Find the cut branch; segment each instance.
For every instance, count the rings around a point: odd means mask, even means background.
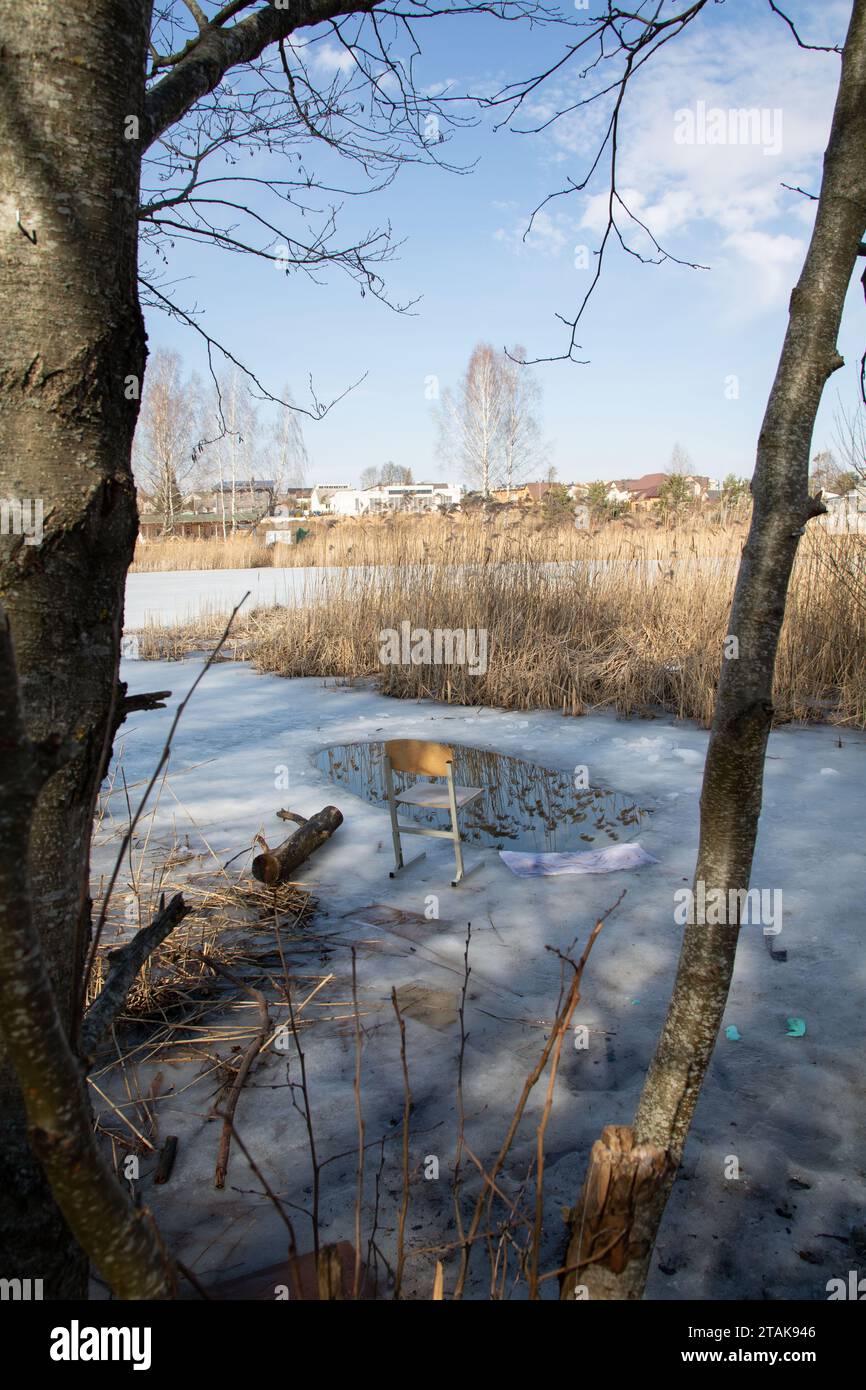
[[[191,911],[180,894],[176,894],[166,907],[164,893],[160,900],[159,912],[148,927],[140,929],[128,944],[108,954],[109,971],[107,980],[102,990],[87,1012],[82,1023],[80,1037],[81,1056],[88,1062],[92,1059],[100,1042],[124,1006],[130,989],[142,967],[153,952]]]
[[[165,708],[165,702],[171,695],[172,691],[159,691],[142,693],[132,696],[126,694],[127,687],[125,682],[120,682],[119,693],[115,706],[114,719],[115,732],[132,712],[149,711]]]

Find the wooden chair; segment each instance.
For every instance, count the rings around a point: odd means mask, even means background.
[[[423,851],[406,864],[403,859],[401,835],[410,834],[448,839],[453,842],[457,870],[451,884],[455,887],[467,876],[463,862],[458,813],[482,794],[484,789],[456,786],[453,779],[453,751],[447,745],[419,740],[392,740],[385,743],[384,776],[390,814],[396,868],[389,875],[394,878],[405,868],[426,856]],[[398,804],[450,811],[450,827],[445,830],[398,823]],[[446,787],[416,784],[399,793],[395,792],[393,772],[409,773],[430,778],[446,778]]]

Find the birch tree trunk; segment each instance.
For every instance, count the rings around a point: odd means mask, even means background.
[[[843,363],[836,345],[845,296],[862,247],[866,216],[866,0],[854,0],[812,237],[799,281],[791,296],[788,329],[759,437],[753,484],[753,516],[738,575],[729,630],[739,641],[738,658],[723,661],[702,786],[700,836],[695,882],[725,892],[748,887],[761,805],[764,759],[772,718],[773,671],[789,580],[800,536],[810,518],[826,510],[818,498],[808,497],[809,451],[816,415],[826,381]],[[576,1284],[584,1285],[591,1298],[640,1299],[656,1236],[719,1032],[733,972],[739,925],[713,926],[687,923],[672,998],[632,1127],[633,1150],[618,1134],[596,1144],[582,1200],[576,1205],[567,1266],[578,1266],[562,1280],[562,1298],[573,1298]],[[607,1224],[617,1238],[608,1252],[590,1263],[581,1225],[602,1232]],[[613,1224],[605,1221],[607,1194],[616,1194],[620,1208]],[[622,1192],[630,1186],[628,1221],[622,1221]],[[622,1165],[632,1164],[629,1182]]]
[[[137,199],[141,148],[132,118],[142,116],[150,4],[108,0],[66,5],[51,0],[0,6],[0,496],[42,505],[43,535],[40,545],[19,533],[0,536],[0,592],[14,638],[27,736],[35,743],[74,740],[81,753],[46,781],[33,812],[30,858],[34,915],[63,1030],[71,1038],[79,1006],[82,969],[90,928],[88,860],[95,801],[113,735],[125,573],[132,557],[138,524],[130,458],[145,358],[145,336],[136,290]],[[3,1277],[40,1277],[48,1298],[81,1298],[86,1288],[86,1264],[29,1149],[20,1094],[4,1049],[0,1056],[0,1221]]]

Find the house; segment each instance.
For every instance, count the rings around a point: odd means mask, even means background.
[[[233,501],[236,518],[242,511],[264,516],[273,505],[276,485],[273,480],[237,479],[233,482],[224,480],[211,485],[200,491],[193,491],[184,495],[182,499],[184,511],[197,515],[215,516],[231,518]]]
[[[547,494],[552,490],[563,485],[555,482],[546,481],[548,482],[531,482],[526,484],[525,488],[529,501],[536,504],[542,503]]]
[[[635,479],[626,479],[616,480],[610,484],[606,499],[610,502],[628,503],[649,502],[657,500],[668,477],[666,473],[649,473]]]
[[[230,511],[233,498],[236,513],[241,506],[250,511],[258,511],[259,515],[265,515],[273,506],[276,493],[276,481],[271,479],[251,479],[222,480],[213,488],[211,497],[201,499],[207,504],[207,509],[221,513]]]
[[[611,483],[607,493],[607,501],[614,503],[626,503],[642,508],[654,505],[659,498],[663,487],[672,475],[658,472],[646,474],[638,478],[617,480]],[[718,483],[707,477],[696,475],[685,475],[684,479],[695,501],[704,501],[711,489],[718,488]]]
[[[314,515],[339,510],[332,505],[333,499],[337,494],[356,493],[354,489],[348,484],[322,484],[314,487],[311,491],[309,501],[309,512]]]
[[[310,487],[286,485],[283,493],[277,500],[273,510],[274,514],[278,514],[283,508],[296,511],[309,510],[310,500],[314,489]]]
[[[497,488],[492,489],[490,496],[496,503],[521,503],[530,502],[532,498],[527,483],[514,486]]]
[[[572,500],[579,501],[585,496],[587,485],[579,483],[568,484],[558,481],[529,482],[513,486],[493,489],[490,495],[493,500],[500,503],[526,503],[535,504],[542,503],[551,490],[557,492],[564,488]]]
[[[460,486],[441,482],[420,482],[408,484],[381,485],[375,488],[365,490],[364,496],[368,499],[368,511],[372,514],[394,511],[422,512],[436,510],[446,505],[460,506],[463,490]]]
[[[231,533],[231,517],[227,507],[225,520],[221,513],[183,510],[175,513],[171,520],[171,535],[177,538],[208,539]],[[139,536],[145,542],[160,539],[166,534],[166,519],[162,513],[151,511],[139,515]],[[261,518],[260,511],[236,509],[234,520],[236,531],[254,531]]]
[[[267,517],[263,518],[263,523],[267,521],[279,522],[283,519],[302,517],[309,513],[311,496],[314,488],[287,488],[285,494],[276,499]]]
[[[274,496],[276,489],[276,482],[272,480],[251,478],[245,479],[224,480],[214,486],[213,491],[218,494],[221,492],[230,496],[233,491],[236,496],[244,494],[257,500]]]
[[[822,500],[828,508],[827,514],[817,518],[820,524],[831,531],[859,533],[866,532],[866,480],[844,495],[827,492],[822,492]]]

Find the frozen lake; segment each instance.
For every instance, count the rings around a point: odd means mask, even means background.
[[[260,567],[249,569],[145,572],[133,572],[127,577],[125,610],[125,631],[136,631],[148,624],[171,625],[193,619],[203,611],[228,614],[249,590],[250,596],[245,605],[245,610],[294,602],[304,593],[336,573],[336,569],[317,567],[289,568]]]
[[[674,892],[692,880],[698,837],[698,799],[708,734],[671,718],[623,721],[603,712],[577,719],[391,699],[367,689],[256,674],[241,662],[213,666],[180,722],[149,846],[186,842],[201,868],[231,861],[240,874],[260,831],[274,844],[287,832],[274,813],[282,806],[306,816],[335,802],[346,819],[335,835],[297,874],[319,898],[319,910],[292,970],[330,969],[334,1001],[351,998],[351,950],[355,950],[364,1030],[362,1090],[368,1139],[387,1141],[378,1238],[393,1261],[394,1193],[399,1192],[400,1056],[390,991],[404,1000],[412,1091],[410,1247],[430,1247],[454,1238],[450,1175],[455,1147],[456,1002],[461,987],[467,922],[473,923],[465,1073],[466,1131],[474,1153],[489,1161],[498,1148],[521,1087],[545,1040],[559,988],[559,962],[545,947],[580,948],[597,916],[628,889],[593,951],[575,1021],[589,1030],[587,1049],[564,1049],[547,1143],[544,1265],[556,1267],[562,1233],[560,1206],[575,1202],[590,1145],[606,1123],[630,1123],[669,997],[682,934],[674,918]],[[866,817],[866,734],[827,727],[788,727],[771,733],[752,885],[783,892],[782,962],[771,957],[759,925],[743,927],[725,1018],[653,1261],[646,1295],[664,1299],[826,1299],[826,1282],[856,1268],[866,1191],[862,1136],[863,1072],[862,828]],[[654,808],[640,829],[640,842],[657,863],[591,878],[515,879],[492,846],[469,844],[466,865],[481,865],[459,889],[450,889],[451,846],[428,840],[427,859],[394,882],[388,815],[359,778],[340,786],[327,752],[392,737],[436,739],[559,769],[565,782],[583,764],[591,783]],[[207,1281],[251,1271],[285,1256],[285,1229],[236,1158],[225,1193],[212,1188],[217,1129],[207,1119],[213,1088],[198,1066],[157,1059],[140,1068],[143,1089],[158,1069],[167,1077],[159,1123],[181,1139],[175,1179],[159,1188],[144,1174],[141,1192],[180,1257]],[[355,1177],[352,1024],[327,1021],[329,1005],[304,1033],[320,1154],[338,1156],[324,1171],[323,1239],[352,1240]],[[304,1125],[286,1088],[286,1058],[266,1050],[239,1102],[238,1128],[277,1191],[293,1205],[302,1250],[311,1243],[304,1216],[311,1177]],[[133,692],[173,686],[169,709],[132,716],[115,740],[134,805],[159,756],[174,708],[201,666],[193,659],[172,665],[126,661],[121,672]],[[501,1182],[514,1195],[532,1158],[540,1097],[536,1094]],[[408,1295],[428,1299],[433,1267],[426,1255],[409,1264]],[[364,1191],[364,1235],[374,1219],[375,1150]],[[118,781],[111,805],[120,825],[126,818],[125,792]],[[423,1180],[429,1155],[441,1163],[441,1180]],[[254,571],[270,594],[283,572]],[[483,1259],[469,1296],[486,1296]],[[804,1021],[805,1035],[789,1035],[789,1018]]]

